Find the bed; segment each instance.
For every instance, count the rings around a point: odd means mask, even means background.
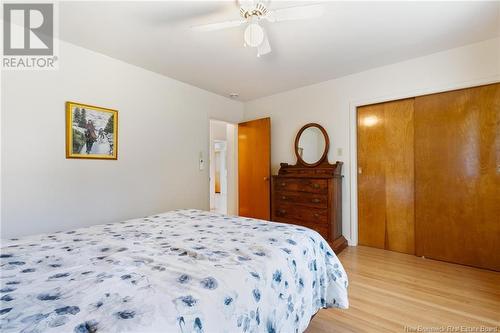
[[[149,217],[55,233],[2,241],[1,258],[1,286],[0,331],[5,332],[168,332],[231,332],[304,332],[312,316],[321,308],[348,308],[347,276],[340,262],[326,241],[317,232],[304,227],[239,217],[233,217],[196,210],[177,210]]]

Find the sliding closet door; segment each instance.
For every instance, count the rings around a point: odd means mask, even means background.
[[[386,200],[385,195],[385,129],[381,122],[385,118],[382,104],[367,106],[358,108],[357,115],[357,128],[358,178],[358,244],[385,249],[385,234],[386,230],[385,217]]]
[[[496,270],[500,270],[500,83],[485,86],[419,97],[415,98],[415,126],[416,236],[417,254],[431,258]]]
[[[413,107],[414,99],[408,99],[366,106],[358,108],[358,240],[359,244],[412,254],[414,253],[414,140],[414,114]]]

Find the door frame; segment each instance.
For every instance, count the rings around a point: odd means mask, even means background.
[[[210,165],[212,146],[212,139],[211,127],[212,122],[220,122],[226,124],[226,158],[227,180],[227,215],[238,215],[238,144],[237,139],[238,131],[237,124],[229,121],[211,117],[208,120],[208,155],[207,159],[208,163],[208,187],[207,192],[209,196],[208,201],[209,210],[210,210],[211,192],[210,180],[211,174]]]
[[[358,167],[357,148],[357,108],[363,106],[403,99],[444,92],[461,89],[469,88],[477,86],[491,84],[500,82],[500,78],[496,76],[495,76],[457,83],[436,86],[431,88],[421,89],[377,97],[349,101],[349,148],[350,154],[349,158],[350,162],[349,175],[350,179],[349,186],[350,195],[349,196],[350,218],[350,233],[347,238],[349,246],[358,246],[358,200],[357,171]]]

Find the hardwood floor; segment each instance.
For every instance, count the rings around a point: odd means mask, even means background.
[[[350,283],[349,292],[350,308],[346,310],[332,309],[320,310],[305,333],[356,332],[418,332],[412,329],[450,326],[484,327],[491,330],[478,331],[466,330],[445,330],[441,332],[500,332],[500,273],[427,259],[405,254],[367,247],[347,247],[339,256],[348,274]]]

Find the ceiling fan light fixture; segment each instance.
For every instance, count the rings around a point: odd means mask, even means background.
[[[262,27],[258,24],[256,23],[250,23],[246,28],[244,34],[244,38],[246,45],[250,46],[251,47],[257,47],[263,42],[264,38],[264,31]]]
[[[211,31],[241,26],[247,24],[244,33],[244,46],[252,47],[257,49],[257,57],[267,54],[271,52],[271,48],[267,34],[263,27],[259,25],[259,22],[275,23],[285,21],[311,19],[323,15],[324,9],[322,4],[306,4],[269,10],[267,6],[271,0],[237,0],[240,6],[240,13],[241,19],[205,24],[192,27],[193,30],[202,31]]]

